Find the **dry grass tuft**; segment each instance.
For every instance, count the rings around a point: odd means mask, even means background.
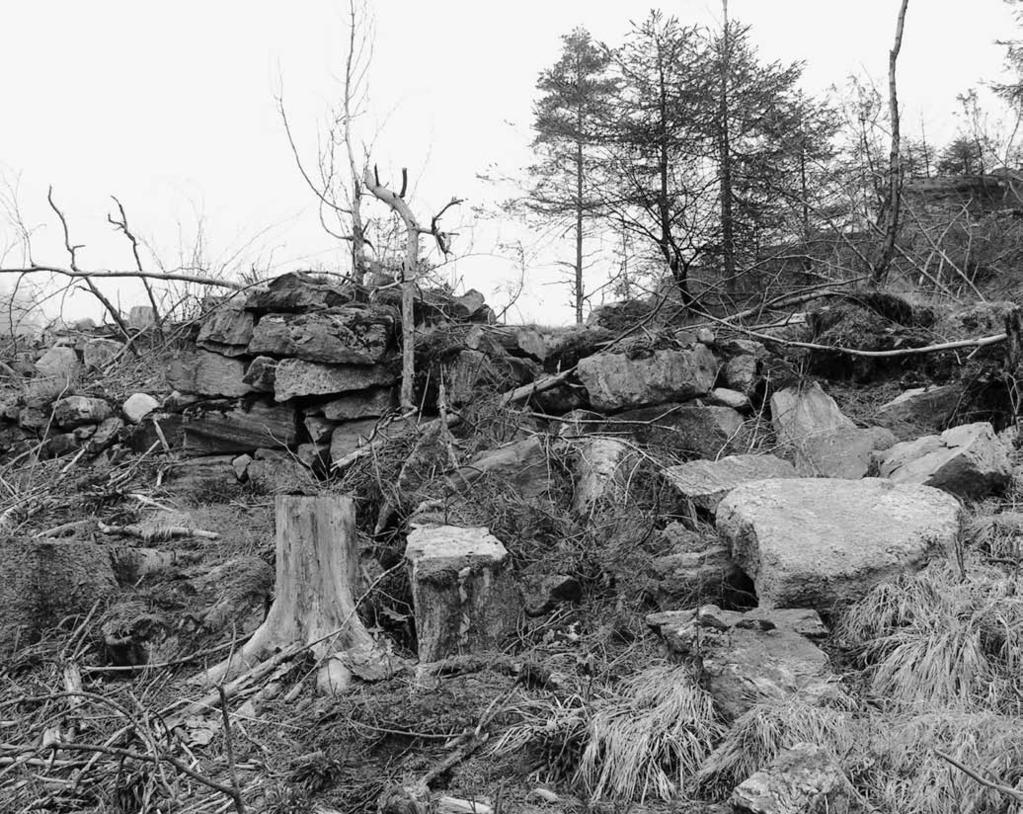
[[[661,665],[649,668],[623,682],[615,695],[599,704],[588,726],[588,742],[583,753],[578,773],[579,779],[594,799],[643,800],[650,798],[669,800],[680,794],[722,734],[722,728],[716,718],[712,700],[695,682],[689,668],[670,665]]]
[[[772,762],[780,752],[801,742],[813,743],[838,755],[848,752],[854,743],[855,729],[852,725],[852,712],[848,709],[818,706],[794,699],[794,701],[758,704],[736,720],[728,732],[703,764],[694,779],[694,790],[715,799],[725,799],[737,785]]]
[[[874,733],[859,761],[862,774],[856,778],[856,784],[865,798],[881,811],[909,814],[1006,814],[1023,810],[1020,804],[978,783],[936,755],[938,749],[992,781],[1020,789],[1023,778],[1023,720],[990,713],[971,714],[940,711],[909,718],[878,718],[873,723]]]
[[[886,705],[898,709],[929,709],[947,707],[968,711],[994,710],[1013,713],[1019,707],[1019,673],[1023,660],[1023,579],[970,559],[962,576],[953,562],[936,562],[918,574],[878,586],[845,614],[837,630],[840,642],[851,649],[863,667],[868,690]]]

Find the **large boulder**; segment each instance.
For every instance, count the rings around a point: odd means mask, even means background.
[[[215,455],[253,451],[259,448],[273,448],[292,447],[297,445],[299,438],[296,412],[288,406],[264,404],[257,402],[246,407],[241,406],[230,409],[208,409],[185,415],[182,426],[184,452],[189,455]]]
[[[348,284],[338,285],[309,272],[292,272],[280,276],[269,282],[267,288],[254,291],[248,296],[245,309],[261,314],[270,312],[287,313],[306,313],[346,305],[354,299],[357,293],[355,286]]]
[[[609,411],[671,401],[682,401],[707,394],[714,385],[718,369],[718,362],[713,353],[704,345],[696,344],[693,348],[684,350],[656,350],[648,355],[635,358],[623,353],[600,353],[579,360],[577,374],[589,394],[591,403],[596,410]]]
[[[899,483],[920,484],[938,488],[965,498],[978,498],[998,491],[1005,487],[1012,478],[1012,468],[1007,446],[996,436],[990,423],[979,422],[949,429],[940,435],[933,435],[895,445],[882,455],[879,462],[879,475]]]
[[[886,449],[897,441],[891,431],[881,428],[858,428],[853,421],[843,414],[834,400],[823,391],[816,382],[807,387],[790,387],[773,394],[770,401],[772,421],[781,452],[792,459],[799,474],[808,477],[856,479],[869,473],[875,451]]]
[[[247,347],[252,337],[255,321],[252,313],[244,309],[240,301],[233,302],[216,308],[203,318],[196,343],[201,347],[230,357],[244,355],[247,351]]]
[[[282,402],[295,397],[314,395],[332,395],[392,384],[399,378],[392,369],[383,365],[328,365],[297,359],[284,359],[277,365],[274,386],[275,401]]]
[[[482,452],[446,479],[451,491],[455,493],[471,493],[473,484],[482,477],[491,476],[504,486],[523,498],[536,498],[548,492],[551,486],[549,453],[537,435]]]
[[[722,406],[710,406],[698,403],[671,403],[625,411],[608,420],[604,427],[604,432],[630,436],[643,445],[661,448],[689,458],[715,458],[744,450],[749,440],[744,419],[735,409]]]
[[[307,314],[272,314],[265,316],[256,324],[247,350],[251,355],[264,354],[281,357],[290,357],[327,364],[373,365],[384,359],[390,348],[396,320],[391,309],[384,307],[350,305]]]
[[[207,396],[239,397],[253,391],[244,380],[245,364],[241,359],[230,358],[205,350],[199,350],[192,352],[187,352],[171,362],[167,370],[167,381],[173,388],[182,392]]]
[[[715,701],[716,708],[729,720],[737,718],[758,703],[796,700],[812,704],[844,699],[844,693],[826,654],[811,641],[827,631],[816,613],[800,609],[756,610],[744,613],[722,610],[714,605],[705,605],[695,609],[652,614],[647,617],[648,625],[658,630],[672,651],[684,657],[700,659],[702,682]]]
[[[81,367],[77,354],[73,348],[65,346],[56,346],[49,349],[36,361],[35,365],[38,376],[58,380],[65,384],[73,379],[80,373]]]
[[[927,435],[941,432],[947,425],[961,404],[964,397],[963,387],[955,384],[909,389],[877,409],[874,420],[878,425],[891,430],[899,441],[908,441]]]
[[[811,607],[826,612],[859,600],[875,584],[923,567],[935,551],[952,546],[960,529],[962,509],[956,497],[927,486],[900,484],[877,478],[844,481],[824,479],[802,478],[758,481],[734,488],[718,506],[716,517],[718,531],[729,544],[734,561],[753,580],[761,607]]]
[[[516,630],[521,602],[513,579],[507,549],[485,528],[462,528],[451,526],[416,527],[408,536],[405,555],[409,564],[418,643],[418,655],[421,663],[433,662],[452,655],[499,649],[505,639]]]
[[[382,416],[398,405],[394,387],[379,387],[343,395],[324,404],[322,410],[324,418],[331,421],[347,421],[364,418],[374,418]]]
[[[794,478],[798,475],[792,464],[773,455],[756,455],[746,454],[729,456],[716,461],[698,460],[665,468],[664,473],[666,479],[692,506],[713,513],[723,498],[734,488],[748,482],[776,478]]]

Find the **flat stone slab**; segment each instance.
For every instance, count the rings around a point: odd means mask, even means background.
[[[844,692],[826,654],[810,638],[820,638],[824,627],[815,611],[759,608],[747,613],[724,611],[714,605],[705,605],[691,610],[651,614],[646,623],[659,631],[670,649],[681,655],[700,657],[704,685],[715,701],[715,705],[727,719],[736,719],[756,704],[764,702],[783,702],[794,699],[815,703],[843,698]]]
[[[729,456],[716,461],[698,460],[666,468],[664,473],[669,483],[694,505],[709,512],[714,512],[721,501],[734,488],[752,481],[776,478],[794,478],[798,476],[792,464],[773,455],[748,455]]]
[[[956,497],[928,486],[897,484],[885,479],[842,480],[811,478],[754,481],[735,488],[719,504],[715,518],[718,531],[730,546],[733,560],[754,582],[761,607],[810,607],[827,612],[860,599],[876,584],[922,568],[934,552],[952,546],[960,529],[962,508]]]
[[[279,403],[298,396],[338,394],[392,384],[398,379],[397,374],[388,367],[381,365],[362,366],[356,365],[328,365],[291,358],[282,360],[277,366],[274,384],[274,397]]]

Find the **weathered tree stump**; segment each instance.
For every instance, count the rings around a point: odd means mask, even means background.
[[[354,503],[350,497],[337,495],[305,496],[278,495],[275,502],[276,520],[276,565],[275,598],[266,619],[236,656],[207,671],[205,679],[215,682],[272,656],[276,651],[295,646],[308,646],[321,663],[316,685],[323,692],[338,693],[346,689],[354,673],[364,677],[381,677],[388,672],[385,658],[357,615],[353,589],[358,579],[358,558]]]
[[[486,528],[464,528],[436,525],[415,528],[408,536],[406,557],[410,564],[412,588],[420,664],[427,663],[453,656],[494,648],[515,629],[521,602],[509,569],[508,551]]]

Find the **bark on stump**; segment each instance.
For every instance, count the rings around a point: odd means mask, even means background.
[[[353,674],[366,678],[381,678],[388,672],[385,658],[357,615],[353,587],[357,584],[359,559],[355,526],[355,507],[351,497],[338,495],[306,496],[278,495],[275,502],[276,518],[276,567],[275,598],[266,619],[235,658],[218,665],[206,674],[207,680],[216,682],[239,670],[272,656],[276,651],[297,645],[308,645],[321,664],[317,679],[318,688],[324,692],[337,693],[346,690]]]
[[[449,657],[493,648],[515,630],[521,602],[510,572],[507,549],[485,528],[465,528],[438,525],[417,527],[408,536],[406,557],[410,564],[419,661],[424,664]]]

